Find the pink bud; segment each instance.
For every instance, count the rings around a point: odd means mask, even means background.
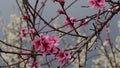
[[[77,22],[77,19],[73,18],[75,17],[70,17],[71,22]]]
[[[26,39],[27,33],[27,28],[22,28],[20,32],[20,36],[24,41]]]
[[[118,11],[120,7],[118,6],[117,5],[114,9],[115,13],[116,12]]]
[[[81,25],[84,25],[88,24],[88,19],[83,19],[79,21],[80,26]]]
[[[29,14],[25,14],[23,17],[23,18],[25,21],[29,21],[30,19],[30,15]]]
[[[30,34],[36,34],[36,32],[34,28],[31,28],[29,31]]]
[[[106,33],[110,33],[110,29],[108,28],[106,28],[105,31]]]
[[[116,6],[115,8],[117,11],[120,7],[118,6]]]
[[[61,9],[59,9],[58,12],[60,14],[64,14],[64,11]]]
[[[31,53],[30,51],[24,51],[23,54],[27,55]]]
[[[112,12],[112,9],[108,9],[108,12]]]

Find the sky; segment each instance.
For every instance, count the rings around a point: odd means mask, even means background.
[[[4,19],[8,22],[10,17],[10,14],[12,14],[16,12],[17,12],[18,8],[17,10],[17,4],[16,6],[15,0],[0,0],[0,15],[2,15]]]

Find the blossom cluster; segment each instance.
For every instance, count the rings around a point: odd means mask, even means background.
[[[73,17],[68,17],[64,20],[64,24],[66,25],[66,28],[70,27],[71,28],[75,27],[75,22],[77,22],[77,20]]]
[[[80,26],[84,26],[88,24],[88,19],[77,20],[76,18],[72,17],[68,16],[70,17],[65,18],[64,22],[63,22],[67,29],[68,28],[74,28],[76,23],[77,21]]]
[[[79,21],[73,17],[67,16],[69,17],[66,17],[64,21],[64,25],[66,25],[66,28],[71,28],[75,27],[75,23],[78,22],[79,22],[80,25],[86,25],[88,23],[88,19],[83,19]],[[106,2],[105,0],[88,0],[89,3],[91,8],[97,8],[101,10],[103,10],[104,6],[105,8]],[[65,0],[53,0],[53,2],[57,2],[61,4],[63,6],[64,6]],[[58,14],[65,14],[65,10],[64,12],[63,9],[59,9],[58,12]],[[118,10],[118,7],[116,7],[116,10]],[[111,11],[111,10],[110,9],[110,11]]]
[[[41,50],[43,52],[44,56],[48,53],[52,55],[56,53],[57,53],[58,50],[57,47],[59,44],[57,43],[61,40],[59,38],[55,38],[57,37],[53,35],[54,36],[45,36],[42,34],[41,33],[40,37],[35,37],[35,38],[32,42],[33,48],[34,46],[35,51],[40,51]]]
[[[24,41],[26,38],[27,34],[30,34],[35,35],[36,33],[35,29],[33,28],[32,28],[28,30],[26,29],[28,28],[22,28],[20,31],[20,36]]]
[[[59,62],[61,63],[65,62],[67,58],[70,58],[70,52],[65,52],[64,49],[60,50],[59,50],[58,46],[59,46],[58,42],[61,40],[54,35],[50,36],[46,36],[42,34],[40,34],[40,37],[35,37],[35,38],[32,42],[32,44],[36,52],[40,51],[44,53],[43,54],[44,58],[47,54],[49,54],[53,56],[55,55]]]
[[[22,28],[20,32],[20,37],[24,40],[26,38],[27,34],[30,34],[35,36],[34,39],[33,39],[31,43],[33,46],[34,51],[37,52],[42,52],[43,57],[45,57],[47,55],[55,56],[58,60],[59,63],[62,63],[67,62],[65,61],[69,58],[71,58],[70,52],[65,52],[63,48],[61,51],[58,47],[59,46],[60,38],[58,38],[54,35],[48,36],[49,35],[39,34],[39,36],[36,36],[35,37],[36,33],[36,32],[34,28],[32,28],[28,30],[26,29],[28,28]],[[31,68],[37,66],[38,67],[39,62],[37,60],[32,63],[31,65],[30,60],[30,58],[27,62]],[[31,52],[26,51],[24,54],[29,55],[27,54],[31,54]]]

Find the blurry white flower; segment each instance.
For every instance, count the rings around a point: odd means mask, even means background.
[[[118,21],[118,28],[120,28],[120,21]]]
[[[116,39],[116,43],[120,43],[120,36],[117,36]]]

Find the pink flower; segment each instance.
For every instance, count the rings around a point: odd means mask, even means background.
[[[106,3],[106,1],[104,0],[89,0],[89,3],[92,8],[97,8],[101,10],[102,10]]]
[[[73,17],[69,17],[64,20],[64,23],[68,29],[69,26],[71,28],[75,27],[75,23],[77,20]],[[71,22],[69,22],[70,19]]]
[[[58,50],[57,47],[59,44],[57,43],[61,40],[58,38],[57,39],[55,35],[50,36],[46,36],[42,34],[40,34],[40,37],[36,37],[32,42],[32,44],[34,47],[35,51],[39,51],[39,50],[43,52],[43,56],[45,57],[47,53],[48,55],[48,53],[52,55],[56,53],[57,53]]]
[[[50,49],[50,46],[51,44],[49,40],[49,36],[46,36],[42,34],[40,36],[41,42],[41,46],[40,50],[43,52],[44,52]]]
[[[56,46],[60,45],[58,43],[60,40],[60,38],[58,38],[54,35],[53,35],[49,37],[49,41],[55,46]]]
[[[55,55],[53,54],[57,53],[58,50],[56,46],[52,46],[48,52],[49,53],[52,55]]]
[[[64,51],[65,50],[60,50],[56,57],[57,57],[59,63],[62,63],[66,61],[66,57]]]
[[[51,47],[51,41],[49,40],[49,36],[45,36],[43,35],[41,36],[42,42],[40,50],[43,52],[43,56],[44,58],[49,51],[50,51]]]
[[[66,58],[71,58],[71,56],[69,52],[64,52],[63,48],[62,50],[60,50],[56,57],[57,58],[59,63],[63,63],[68,59]]]
[[[35,51],[39,51],[41,48],[42,42],[41,38],[37,37],[39,38],[35,38],[32,42],[33,47],[34,46]]]
[[[30,28],[32,29],[29,29],[29,33],[34,35],[35,33],[36,35],[36,32],[34,28]]]
[[[27,34],[28,32],[27,33],[27,28],[22,28],[20,32],[20,36],[23,40],[26,39]]]
[[[34,45],[35,51],[37,51],[41,50],[43,52],[43,56],[45,56],[50,49],[51,45],[51,41],[49,40],[49,36],[40,35],[40,37],[36,38],[32,41],[32,45]]]
[[[42,52],[45,52],[50,50],[50,41],[47,39],[43,40],[42,41],[41,48],[40,48]]]

